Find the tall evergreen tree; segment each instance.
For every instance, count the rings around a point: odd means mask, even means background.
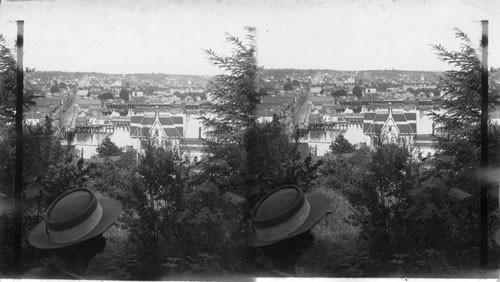
[[[120,150],[114,142],[112,142],[108,135],[103,140],[101,144],[97,147],[96,151],[100,157],[106,157],[119,155],[121,152]]]
[[[207,93],[211,101],[211,112],[201,119],[207,129],[205,143],[206,156],[202,159],[202,163],[204,172],[200,180],[202,182],[208,180],[219,184],[219,189],[225,187],[233,191],[237,187],[244,190],[242,186],[246,177],[245,172],[246,152],[244,148],[244,138],[246,130],[256,124],[254,112],[259,101],[256,84],[258,68],[256,62],[255,51],[254,32],[251,28],[247,28],[246,43],[233,35],[227,35],[227,40],[233,47],[231,56],[223,56],[210,49],[206,50],[209,62],[221,69],[223,73],[214,77],[207,86]]]
[[[207,155],[203,159],[202,163],[204,167],[202,179],[216,182],[219,188],[234,192],[243,196],[251,206],[254,199],[259,198],[261,194],[277,186],[285,184],[308,184],[314,176],[317,165],[313,164],[310,158],[304,160],[300,155],[298,149],[298,139],[294,142],[288,127],[284,123],[285,118],[276,116],[271,123],[261,123],[256,120],[255,111],[261,94],[258,90],[261,82],[259,69],[256,62],[255,29],[247,28],[247,44],[236,37],[228,35],[227,40],[233,47],[233,53],[228,57],[219,55],[212,50],[206,50],[210,62],[222,69],[224,73],[215,77],[208,85],[208,92],[212,100],[212,109],[211,114],[203,118],[204,125],[208,128],[206,142],[206,149]],[[283,111],[293,111],[289,109]]]
[[[439,59],[449,64],[453,69],[446,71],[439,81],[439,88],[442,94],[441,96],[442,102],[440,106],[441,111],[432,113],[432,117],[437,125],[436,130],[438,133],[441,149],[446,149],[447,145],[456,140],[464,140],[478,146],[480,142],[480,137],[479,130],[481,111],[481,63],[478,55],[469,38],[463,31],[456,29],[455,32],[456,37],[462,41],[461,47],[459,51],[451,51],[440,45],[433,45]],[[493,101],[493,91],[489,90],[490,101]],[[493,103],[490,103],[490,109],[493,109]]]
[[[242,140],[242,134],[247,128],[255,123],[255,117],[254,113],[256,106],[259,102],[256,86],[256,81],[258,68],[256,61],[254,41],[254,34],[250,28],[247,28],[247,39],[250,43],[245,43],[237,37],[228,34],[226,39],[233,47],[233,52],[231,56],[221,56],[211,49],[205,50],[210,62],[224,71],[224,73],[216,76],[209,83],[207,89],[212,101],[212,116],[203,118],[204,125],[209,129],[207,132],[207,141],[211,143],[220,144],[241,144]]]
[[[333,154],[340,154],[353,152],[355,148],[354,147],[348,140],[344,138],[343,134],[339,134],[330,146],[330,149]]]
[[[454,35],[461,41],[460,50],[456,51],[451,51],[440,45],[433,45],[439,59],[449,64],[453,68],[445,73],[440,79],[439,91],[441,90],[441,111],[430,114],[436,124],[437,142],[436,146],[439,153],[434,159],[435,163],[434,169],[430,173],[430,181],[435,186],[445,190],[450,195],[468,195],[457,202],[442,209],[446,211],[454,209],[468,212],[464,215],[451,214],[460,220],[445,230],[451,230],[450,238],[456,237],[455,241],[462,249],[462,253],[453,254],[457,257],[468,257],[463,253],[479,247],[479,213],[478,207],[479,192],[478,185],[479,181],[477,172],[480,167],[481,137],[480,131],[481,117],[481,71],[481,63],[478,54],[468,36],[457,28]],[[489,121],[489,140],[490,152],[497,150],[498,134],[494,125]],[[493,109],[494,97],[498,95],[493,88],[489,88],[489,109]],[[499,162],[495,158],[497,154],[490,154],[490,165]],[[489,205],[489,209],[493,210],[493,205]]]
[[[463,169],[468,170],[478,168],[479,162],[481,137],[480,132],[481,108],[481,63],[477,52],[468,36],[460,30],[455,30],[456,37],[462,41],[460,51],[451,51],[440,45],[434,45],[433,47],[437,54],[438,58],[450,65],[452,69],[444,73],[440,80],[439,88],[442,92],[440,110],[430,114],[436,125],[435,130],[438,138],[436,146],[440,153],[448,158],[439,162],[437,168],[456,172]],[[497,131],[490,120],[489,127],[491,153],[495,152],[497,147]],[[490,87],[489,92],[490,110],[494,108],[494,101],[498,95],[498,91]],[[498,162],[496,158],[497,154],[490,154],[490,163]],[[452,162],[445,160],[453,160]]]

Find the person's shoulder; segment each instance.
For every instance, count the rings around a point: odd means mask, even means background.
[[[22,275],[21,279],[39,279],[48,278],[50,275],[48,273],[47,269],[43,267],[37,267],[28,271]]]
[[[56,267],[51,263],[46,263],[41,267],[37,267],[30,270],[25,273],[21,278],[24,279],[64,279],[69,280],[76,279],[80,280],[85,279],[75,276],[71,275],[63,271],[62,271]]]
[[[252,272],[253,270],[252,275],[256,277],[269,277],[273,278],[294,277],[294,276],[288,273],[280,271],[276,269],[270,267],[264,263],[259,262],[254,266]]]

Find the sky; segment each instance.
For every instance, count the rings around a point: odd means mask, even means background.
[[[225,41],[227,33],[245,38],[244,26],[253,26],[257,28],[258,64],[265,68],[324,69],[347,70],[390,69],[426,71],[440,71],[449,69],[448,65],[438,60],[430,45],[440,44],[452,50],[458,50],[460,41],[455,38],[454,28],[459,28],[468,34],[475,46],[480,50],[481,20],[489,20],[489,66],[500,67],[500,1],[494,0],[428,0],[256,0],[252,1],[236,0],[140,0],[2,0],[0,7],[0,32],[7,40],[10,47],[14,47],[17,29],[16,20],[24,20],[24,65],[39,70],[49,70],[118,73],[158,73],[204,75],[212,75],[222,72],[209,63],[203,49],[212,49],[222,55],[231,55],[231,45]]]

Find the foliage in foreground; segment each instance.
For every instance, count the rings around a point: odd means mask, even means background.
[[[245,244],[249,230],[248,213],[257,199],[266,192],[283,184],[296,184],[308,190],[324,192],[332,201],[331,214],[313,230],[317,240],[299,262],[299,274],[318,276],[370,276],[397,273],[412,274],[451,273],[478,263],[477,165],[478,161],[477,133],[468,129],[477,127],[476,89],[469,89],[477,79],[474,69],[478,62],[467,45],[463,55],[438,49],[453,57],[462,71],[448,73],[443,83],[450,83],[448,111],[437,118],[445,133],[439,145],[442,153],[429,163],[417,163],[406,148],[384,143],[373,151],[352,149],[340,139],[334,145],[335,153],[321,162],[313,162],[311,157],[302,158],[298,152],[298,142],[279,118],[269,123],[258,124],[251,113],[256,101],[255,83],[256,69],[253,49],[232,38],[236,50],[232,57],[218,57],[214,52],[208,54],[230,74],[212,82],[213,91],[224,103],[214,105],[213,119],[206,120],[213,131],[209,132],[207,156],[199,165],[192,165],[181,158],[182,153],[171,146],[158,147],[145,143],[145,154],[137,160],[135,153],[126,153],[114,159],[107,152],[99,158],[86,162],[73,158],[69,150],[64,150],[54,137],[50,121],[37,127],[26,127],[27,136],[26,173],[31,184],[25,193],[24,231],[28,230],[40,220],[49,203],[62,192],[79,187],[89,187],[104,195],[119,199],[124,205],[123,215],[115,228],[109,231],[109,250],[98,257],[89,272],[92,278],[155,279],[180,275],[219,275],[245,272],[252,268],[253,261],[248,260]],[[11,199],[13,167],[13,128],[3,127],[5,133],[0,143],[1,199]],[[0,239],[2,253],[1,272],[7,273],[11,239],[6,231]],[[11,229],[9,213],[1,217],[2,230]],[[470,106],[467,118],[455,115],[467,102]],[[36,265],[42,253],[36,252],[35,259],[26,266]],[[234,111],[239,102],[246,107]],[[453,95],[465,95],[455,100]]]

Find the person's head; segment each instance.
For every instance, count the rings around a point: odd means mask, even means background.
[[[71,263],[77,263],[82,264],[86,267],[90,260],[98,254],[102,252],[106,245],[106,239],[101,233],[99,235],[78,243],[61,248],[55,249],[54,254],[59,260]]]
[[[44,220],[32,229],[28,236],[28,240],[31,245],[40,249],[52,249],[57,258],[65,261],[83,263],[87,264],[94,256],[103,250],[106,244],[106,240],[102,235],[119,217],[122,207],[120,202],[112,199],[102,198],[98,199],[92,190],[86,189],[76,189],[62,194],[52,202],[45,216]]]
[[[311,247],[314,241],[314,237],[311,231],[309,229],[308,231],[284,240],[268,245],[260,247],[260,252],[274,263],[274,265],[284,270],[288,269],[292,270],[300,256]]]
[[[313,193],[304,195],[300,188],[290,185],[281,187],[270,192],[259,201],[252,213],[253,237],[249,246],[259,247],[264,255],[273,260],[279,265],[292,267],[303,252],[305,252],[312,244],[314,238],[310,230],[328,213],[330,203],[327,197],[319,193]]]

